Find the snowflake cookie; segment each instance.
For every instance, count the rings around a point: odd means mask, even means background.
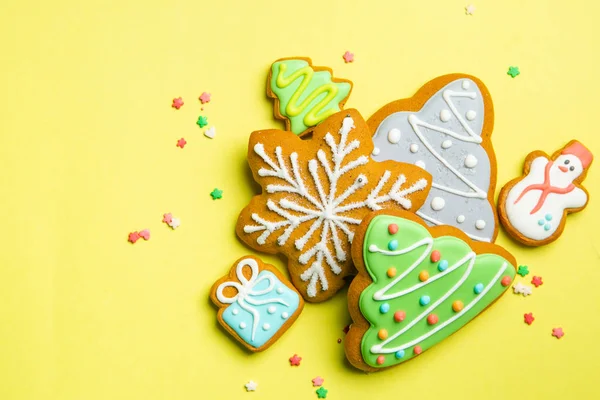
[[[292,281],[307,301],[316,302],[327,300],[344,285],[344,277],[355,272],[349,252],[356,228],[368,212],[387,208],[418,210],[426,199],[431,183],[431,175],[417,166],[392,161],[379,163],[373,162],[369,156],[373,150],[370,130],[357,110],[345,110],[329,117],[315,128],[309,141],[301,139],[291,132],[275,130],[257,131],[252,134],[249,142],[248,159],[254,178],[263,187],[263,193],[254,197],[239,217],[236,229],[238,236],[253,249],[269,253],[281,253],[286,255]]]
[[[429,227],[413,213],[385,210],[368,215],[357,229],[352,254],[358,273],[351,284],[348,293],[349,310],[353,320],[345,341],[346,355],[351,364],[362,370],[375,371],[400,364],[418,356],[456,332],[484,311],[502,295],[512,284],[516,274],[516,261],[512,255],[498,245],[470,240],[464,233],[451,226]]]
[[[221,278],[212,287],[210,297],[214,304],[219,307],[218,320],[222,327],[227,331],[243,345],[250,350],[256,352],[264,350],[274,343],[293,323],[302,311],[304,304],[301,296],[289,281],[272,265],[265,264],[258,258],[251,256],[245,256],[235,262],[228,275]]]

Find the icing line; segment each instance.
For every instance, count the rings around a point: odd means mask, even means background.
[[[375,354],[384,354],[395,353],[396,351],[403,350],[416,344],[426,339],[439,331],[463,315],[473,307],[479,300],[483,298],[492,287],[498,280],[507,267],[507,263],[505,261],[502,266],[492,280],[478,296],[475,300],[471,302],[458,313],[435,328],[423,335],[407,343],[391,349],[383,349],[383,346],[391,341],[409,329],[413,326],[433,309],[437,307],[442,302],[446,300],[451,294],[455,292],[458,288],[468,277],[472,269],[475,259],[474,257],[469,264],[467,271],[463,277],[451,290],[447,295],[443,297],[427,310],[403,329],[387,339],[379,345],[375,345],[371,347],[370,351]]]

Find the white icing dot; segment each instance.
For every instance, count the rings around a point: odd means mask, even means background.
[[[242,321],[239,325],[240,329],[244,329],[246,328],[246,324],[243,322]]]
[[[369,246],[369,251],[372,252],[376,252],[378,249],[376,245],[373,244]]]
[[[410,145],[410,151],[411,153],[415,153],[417,152],[419,148],[418,144],[413,143],[413,144]]]
[[[474,110],[470,110],[466,112],[466,116],[465,114],[467,120],[472,121],[476,118],[476,112]]]
[[[465,220],[465,216],[463,215],[459,215],[456,219],[457,222],[459,223],[463,223]]]
[[[275,306],[271,306],[269,307],[268,307],[267,311],[270,315],[271,314],[275,313],[276,309],[276,307]]]
[[[394,128],[390,130],[388,134],[388,141],[393,144],[395,144],[399,142],[400,141],[401,133],[399,129],[395,128]]]
[[[270,324],[266,323],[264,325],[263,323],[262,329],[266,331],[270,329]]]
[[[452,141],[447,139],[442,142],[441,146],[443,149],[447,149],[451,147],[452,145]]]
[[[289,315],[288,314],[287,312],[283,312],[281,315],[282,319],[287,319]]]
[[[276,289],[276,291],[278,294],[282,294],[284,292],[283,288],[280,287]]]
[[[482,230],[484,229],[486,225],[485,221],[481,220],[477,220],[475,224],[475,226],[478,230]]]
[[[375,156],[379,155],[380,151],[380,149],[376,147],[375,147],[372,152],[372,155]]]
[[[451,117],[451,113],[449,110],[445,109],[442,109],[440,113],[440,120],[443,122],[447,122],[449,121]]]
[[[465,90],[469,89],[470,86],[470,82],[466,80],[462,82],[462,88]]]
[[[234,315],[237,315],[239,312],[240,311],[236,308],[235,307],[232,311],[233,316]]]
[[[470,154],[465,158],[464,165],[468,168],[473,168],[477,165],[478,161],[476,157],[471,154]]]
[[[423,169],[427,168],[426,167],[426,165],[424,161],[420,160],[419,160],[415,162],[415,165]]]
[[[431,202],[431,208],[436,211],[438,211],[444,208],[445,204],[445,200],[443,198],[439,197],[434,197]]]

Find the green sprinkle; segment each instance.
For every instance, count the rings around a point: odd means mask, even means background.
[[[210,194],[213,199],[213,200],[220,199],[222,198],[223,190],[219,190],[218,188],[215,188]]]
[[[519,68],[517,67],[510,66],[507,73],[509,75],[513,78],[520,74]]]

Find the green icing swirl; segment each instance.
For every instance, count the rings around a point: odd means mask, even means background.
[[[450,236],[433,238],[425,227],[413,221],[393,216],[381,215],[375,217],[368,226],[364,241],[363,255],[366,268],[373,281],[360,295],[359,306],[361,312],[371,325],[362,338],[361,349],[363,359],[368,365],[378,368],[393,366],[415,357],[414,346],[420,346],[423,352],[448,337],[469,322],[487,307],[509,287],[501,284],[502,277],[510,277],[510,283],[514,279],[515,271],[510,262],[496,254],[475,254],[463,240]],[[402,322],[394,321],[394,313],[401,310],[407,314]],[[433,250],[438,250],[442,256],[439,262],[432,262],[430,257]],[[458,299],[465,305],[461,311],[454,311],[451,304]],[[390,224],[398,225],[398,233],[391,235],[387,229]],[[427,320],[429,314],[435,314],[439,320],[431,326]],[[423,283],[418,277],[423,270],[429,272],[429,278]],[[448,267],[441,273],[438,268],[442,259],[448,261]],[[423,307],[419,301],[422,296],[429,296],[431,302]],[[396,251],[389,250],[388,245],[391,240],[398,240]],[[387,338],[383,340],[377,335],[382,328],[387,331]],[[386,273],[390,267],[396,268],[396,274],[391,278]],[[483,284],[483,291],[477,295],[474,289],[477,284]],[[383,303],[389,304],[389,311],[384,313],[381,309]],[[378,356],[385,357],[382,365],[377,362]],[[403,357],[397,358],[396,351],[404,352]],[[384,299],[395,294],[400,294],[396,297]],[[388,254],[380,253],[379,248]]]
[[[271,90],[277,97],[279,101],[279,113],[290,120],[292,133],[300,134],[310,127],[314,126],[340,110],[339,103],[347,97],[351,89],[351,85],[346,82],[333,82],[331,74],[327,71],[314,71],[307,61],[290,59],[276,62],[272,65],[272,71],[270,85]]]

